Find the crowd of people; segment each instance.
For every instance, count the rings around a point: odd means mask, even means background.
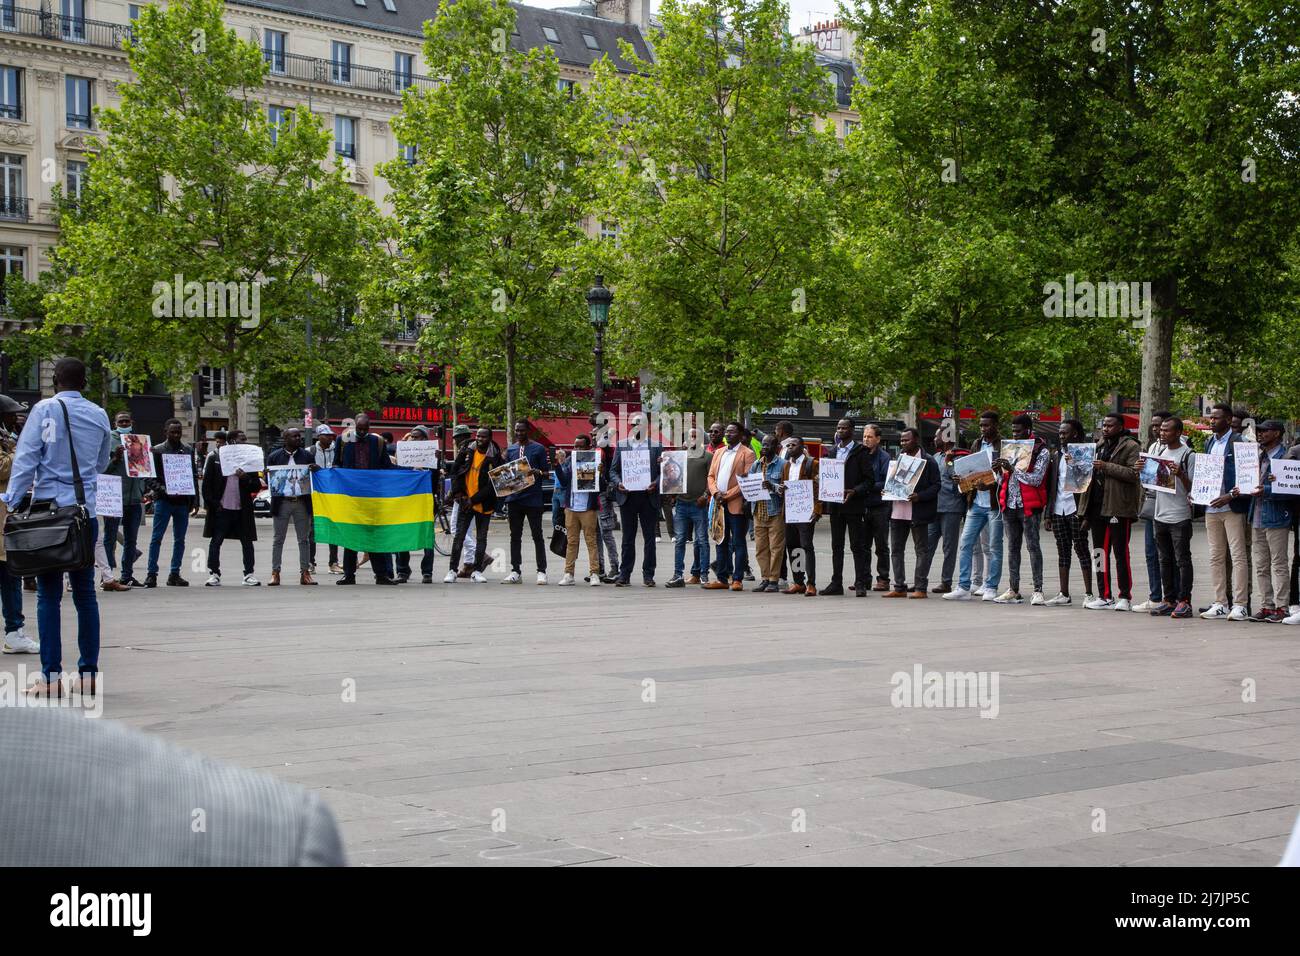
[[[1299,624],[1300,496],[1276,493],[1270,459],[1300,459],[1300,445],[1285,449],[1283,422],[1269,419],[1256,426],[1260,486],[1244,494],[1235,478],[1242,417],[1222,403],[1211,410],[1204,454],[1224,458],[1221,488],[1202,508],[1191,501],[1195,459],[1181,419],[1165,411],[1153,416],[1145,452],[1117,414],[1107,415],[1095,443],[1077,420],[1063,421],[1051,446],[1024,414],[1010,421],[1011,438],[1031,447],[1024,460],[1005,455],[999,413],[986,411],[967,449],[942,429],[927,452],[917,428],[903,429],[897,459],[915,478],[904,497],[886,492],[893,457],[877,424],[840,420],[824,454],[842,462],[843,494],[819,494],[819,462],[789,421],[759,439],[737,421],[687,433],[684,470],[649,433],[645,416],[634,412],[621,439],[601,425],[551,457],[523,420],[504,449],[487,428],[455,427],[451,452],[429,469],[433,498],[450,509],[451,555],[443,583],[486,583],[493,560],[486,537],[494,514],[506,510],[510,564],[500,583],[522,583],[524,526],[532,538],[537,585],[549,583],[548,553],[560,555],[564,568],[557,584],[629,587],[638,571],[642,586],[655,587],[660,518],[670,521],[674,567],[665,587],[741,591],[754,580],[752,591],[823,597],[881,592],[882,598],[968,600],[1058,608],[1076,603],[1071,581],[1077,564],[1083,607],[1212,620]],[[122,483],[122,513],[94,522],[95,566],[66,574],[78,617],[79,675],[98,671],[99,621],[95,585],[108,592],[158,587],[162,548],[170,531],[172,544],[165,586],[189,586],[182,571],[189,520],[203,509],[208,587],[222,585],[221,550],[227,539],[240,541],[243,586],[261,586],[254,567],[255,505],[264,483],[259,473],[222,473],[220,447],[247,441],[241,430],[218,434],[211,449],[187,445],[179,419],[166,422],[164,441],[153,447],[156,478],[131,477],[123,451],[134,424],[126,411],[113,418],[84,397],[86,366],[66,358],[55,367],[56,394],[28,411],[0,395],[0,518],[32,497],[66,507],[76,502],[70,450],[74,448],[91,518],[98,475],[115,475]],[[60,609],[65,574],[56,571],[25,582],[9,572],[0,543],[5,653],[39,653],[46,678],[62,673]],[[399,467],[391,435],[375,435],[364,412],[341,437],[324,424],[307,436],[292,427],[265,460],[268,467],[379,469]],[[299,585],[315,586],[317,549],[309,486],[269,487],[273,541],[270,586],[281,586],[283,552],[291,525],[297,546]],[[352,585],[367,562],[380,586],[411,580],[413,554],[363,554],[329,543],[328,569],[339,585]],[[1202,509],[1208,545],[1209,604],[1193,609],[1192,527]],[[1135,604],[1131,537],[1141,520],[1148,587],[1147,599]],[[163,455],[182,455],[193,464],[189,495],[164,481]],[[964,488],[956,467],[961,456],[983,452],[992,464],[985,479]],[[1045,590],[1041,531],[1055,537],[1059,573],[1054,597]],[[814,532],[823,516],[830,530],[830,578],[819,585]],[[813,507],[796,521],[784,500],[791,481],[811,482]],[[1082,491],[1071,490],[1072,445],[1092,448],[1090,479]],[[1161,459],[1174,489],[1158,493],[1142,484],[1143,457]],[[494,472],[513,461],[534,480],[499,496]],[[147,502],[154,512],[143,581],[136,579],[137,545]],[[595,478],[580,491],[573,475],[575,453],[595,451]],[[23,586],[36,590],[39,643],[25,633]],[[436,553],[428,548],[419,555],[422,583],[433,584]],[[649,478],[629,488],[625,469],[649,461]],[[661,465],[672,467],[675,494],[660,494]],[[416,427],[405,440],[430,441],[427,429]],[[552,541],[545,541],[542,518],[551,509]],[[1022,554],[1029,554],[1028,588],[1022,588]],[[586,574],[576,567],[585,542]],[[549,503],[543,477],[553,477]]]

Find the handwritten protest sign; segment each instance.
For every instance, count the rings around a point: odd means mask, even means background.
[[[751,502],[767,501],[771,498],[769,492],[763,488],[764,475],[760,474],[737,476],[737,483],[745,500]]]
[[[1196,453],[1194,457],[1192,481],[1192,489],[1188,498],[1192,503],[1206,505],[1221,494],[1224,471],[1224,460],[1223,456],[1200,453]]]
[[[1300,495],[1300,460],[1278,459],[1270,459],[1269,464],[1270,471],[1273,476],[1272,490],[1273,494]]]
[[[1242,495],[1251,494],[1260,487],[1260,472],[1259,449],[1258,443],[1242,441],[1233,447],[1236,466],[1236,486]]]
[[[622,447],[619,451],[621,482],[627,491],[644,491],[649,489],[651,485],[651,474],[650,453],[648,448],[632,449]]]
[[[784,510],[787,523],[805,523],[812,521],[814,508],[813,493],[813,482],[809,479],[793,479],[785,482],[785,493]]]
[[[101,474],[97,477],[95,507],[97,516],[104,517],[123,517],[122,477],[114,475]]]
[[[229,444],[222,447],[219,451],[221,469],[223,476],[231,476],[241,469],[247,474],[261,472],[265,469],[264,454],[262,448],[258,445],[246,444]]]
[[[192,458],[187,454],[161,454],[161,458],[163,466],[165,487],[167,495],[175,495],[179,496],[196,494]]]
[[[434,469],[438,467],[438,456],[439,444],[435,441],[427,440],[425,441],[400,441],[396,443],[397,457],[396,463],[400,467],[406,467],[420,469]]]
[[[819,462],[819,499],[824,502],[843,503],[845,489],[844,462],[833,458],[821,458]]]

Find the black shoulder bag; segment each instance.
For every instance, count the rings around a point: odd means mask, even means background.
[[[30,495],[26,510],[8,513],[4,528],[5,546],[9,572],[20,577],[29,577],[54,572],[81,570],[92,566],[94,561],[92,520],[86,508],[84,486],[80,475],[68,413],[63,401],[59,400],[67,432],[77,505],[60,507],[51,500],[34,501]]]

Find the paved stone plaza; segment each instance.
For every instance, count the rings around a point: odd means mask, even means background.
[[[447,559],[439,557],[435,584],[378,589],[364,567],[357,587],[301,586],[204,589],[200,572],[186,569],[191,588],[101,595],[105,715],[208,754],[318,790],[335,811],[353,865],[845,865],[1274,865],[1300,809],[1300,627],[1151,619],[1139,614],[916,601],[665,590],[673,555],[667,537],[659,547],[659,588],[559,588],[554,557],[550,586],[442,585]],[[925,671],[997,672],[997,717],[983,719],[978,708],[895,708],[892,675]],[[259,520],[258,576],[269,580],[270,525]],[[1044,536],[1049,596],[1055,592],[1055,546]],[[818,544],[823,583],[829,572],[829,536],[823,527]],[[238,544],[229,543],[222,558],[237,583]],[[1196,528],[1197,573],[1205,568],[1203,528]],[[505,546],[504,529],[494,524],[491,547]],[[1135,597],[1145,599],[1145,567],[1141,567]],[[65,635],[73,634],[70,601],[65,601]],[[525,581],[532,580],[531,545],[525,551]],[[4,657],[5,671],[34,658]],[[190,550],[207,544],[191,526]]]

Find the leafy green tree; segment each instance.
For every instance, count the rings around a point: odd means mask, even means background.
[[[516,17],[513,7],[499,0],[460,0],[426,23],[424,54],[430,72],[444,80],[429,90],[407,91],[403,111],[393,124],[399,142],[415,149],[416,163],[396,159],[381,170],[390,183],[400,241],[396,275],[375,292],[383,300],[431,317],[420,338],[425,360],[451,364],[462,378],[457,402],[481,417],[516,418],[560,409],[567,403],[552,396],[590,378],[590,331],[586,328],[583,276],[571,268],[574,248],[586,238],[581,224],[591,202],[591,182],[581,166],[592,157],[594,115],[584,95],[561,84],[557,57],[549,47],[518,52],[509,45]]]
[[[260,104],[266,65],[257,46],[240,40],[223,24],[221,0],[180,0],[165,8],[145,7],[127,51],[136,79],[123,87],[121,108],[98,111],[107,140],[90,162],[86,190],[76,209],[61,217],[62,235],[53,257],[64,281],[44,298],[47,317],[35,333],[53,352],[70,327],[104,347],[105,363],[126,382],[137,383],[154,373],[179,386],[202,364],[226,368],[233,426],[240,392],[255,388],[273,414],[300,413],[303,383],[309,376],[318,387],[383,360],[380,343],[390,317],[371,318],[348,311],[364,286],[386,267],[382,222],[372,203],[354,193],[336,169],[324,169],[331,137],[305,108],[298,108],[287,125],[273,131]],[[307,349],[304,324],[309,315],[316,321],[316,346]]]
[[[786,8],[779,0],[667,0],[659,10],[663,29],[653,38],[654,62],[640,61],[626,44],[622,54],[639,72],[621,77],[606,60],[597,66],[592,95],[610,121],[603,130],[603,161],[595,167],[599,218],[619,224],[619,239],[594,246],[590,259],[610,277],[618,295],[611,325],[611,342],[625,366],[650,371],[657,386],[686,408],[743,416],[746,408],[767,404],[790,384],[816,377],[831,320],[844,305],[837,252],[831,240],[834,207],[829,176],[834,155],[834,132],[823,123],[834,102],[832,89],[809,47],[793,45],[785,32]]]

